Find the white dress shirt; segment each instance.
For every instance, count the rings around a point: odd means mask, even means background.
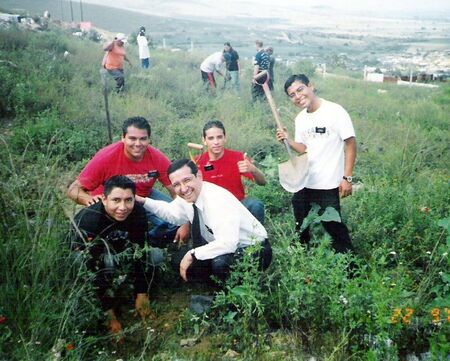
[[[235,252],[237,248],[245,247],[262,241],[267,238],[267,232],[263,226],[232,193],[223,188],[208,182],[203,182],[200,194],[195,203],[199,211],[200,228],[202,237],[209,243],[195,249],[195,257],[200,260],[211,259],[221,255]],[[174,224],[181,225],[192,221],[194,213],[192,204],[179,197],[169,203],[146,198],[144,207],[166,221]]]

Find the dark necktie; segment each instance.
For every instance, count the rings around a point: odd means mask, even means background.
[[[202,246],[202,245],[207,244],[201,235],[200,226],[199,212],[197,207],[194,203],[193,205],[194,215],[191,227],[191,237],[193,244],[194,248]]]

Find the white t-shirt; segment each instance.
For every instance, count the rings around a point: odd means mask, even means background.
[[[200,70],[208,73],[212,73],[216,70],[220,70],[224,62],[223,56],[223,52],[218,52],[214,53],[209,56],[201,63]]]
[[[148,41],[146,37],[141,35],[138,35],[137,38],[137,42],[139,49],[139,58],[142,59],[146,59],[150,57],[150,54],[148,45]]]
[[[321,103],[320,107],[313,113],[308,113],[307,109],[303,109],[297,116],[295,120],[295,141],[306,145],[307,149],[309,166],[309,173],[305,188],[316,189],[332,189],[338,187],[341,183],[344,172],[344,140],[355,136],[354,129],[349,115],[345,109],[338,104],[322,99],[320,99]]]

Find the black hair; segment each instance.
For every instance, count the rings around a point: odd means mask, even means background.
[[[284,85],[284,90],[287,95],[289,95],[288,93],[288,89],[295,81],[299,81],[305,85],[307,86],[310,84],[310,80],[309,79],[306,75],[302,74],[293,74],[295,75],[291,75],[286,81]]]
[[[214,119],[206,122],[203,128],[203,137],[206,137],[206,131],[209,129],[214,128],[218,128],[222,130],[225,136],[226,134],[225,128],[223,124],[220,120],[214,120]]]
[[[137,117],[131,117],[125,120],[122,127],[122,134],[124,137],[127,133],[129,127],[132,126],[138,129],[148,130],[147,131],[149,138],[151,135],[151,128],[149,123],[146,118],[139,116],[135,116]]]
[[[184,158],[186,159],[182,159],[175,161],[169,166],[167,171],[168,175],[169,175],[182,168],[185,166],[187,166],[191,169],[191,173],[196,176],[197,176],[198,170],[196,163],[189,159]]]
[[[111,193],[114,188],[128,189],[132,189],[131,190],[134,196],[136,193],[136,186],[134,182],[129,178],[125,176],[121,175],[115,175],[117,176],[113,176],[106,181],[104,185],[104,195],[107,196]]]

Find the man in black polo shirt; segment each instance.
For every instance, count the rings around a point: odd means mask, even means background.
[[[239,93],[240,89],[240,67],[239,56],[236,50],[233,49],[229,42],[225,42],[224,45],[224,53],[226,64],[226,68],[230,76],[230,82],[236,93]]]
[[[75,216],[73,229],[72,248],[85,257],[87,269],[93,273],[93,283],[102,308],[107,313],[109,330],[114,334],[119,334],[123,328],[117,319],[115,309],[119,304],[116,292],[119,288],[123,288],[123,283],[130,275],[134,280],[135,306],[143,320],[150,315],[149,297],[147,293],[149,288],[148,279],[146,272],[143,248],[146,246],[148,229],[146,212],[142,205],[135,202],[136,186],[127,176],[114,176],[107,180],[104,186],[104,193],[101,201],[83,209]]]

